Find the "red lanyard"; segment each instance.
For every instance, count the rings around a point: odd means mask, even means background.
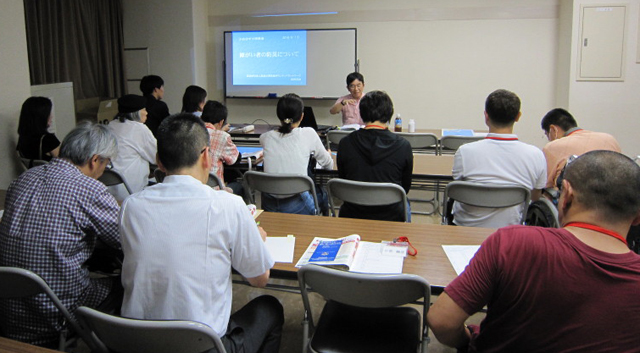
[[[613,231],[594,225],[586,223],[580,222],[570,222],[563,227],[567,227],[572,226],[574,227],[592,230],[595,231],[611,236],[621,241],[627,246],[627,242],[625,238],[619,234]]]
[[[371,125],[365,125],[365,129],[373,128],[382,129],[387,129],[387,128],[383,126],[370,124]]]
[[[512,137],[508,138],[502,137],[488,136],[484,138],[487,139],[489,139],[501,141],[516,141],[519,139],[516,137]]]

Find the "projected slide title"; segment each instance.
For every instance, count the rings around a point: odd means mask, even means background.
[[[307,85],[307,31],[273,31],[271,32],[234,32],[232,36],[233,48],[233,85]]]

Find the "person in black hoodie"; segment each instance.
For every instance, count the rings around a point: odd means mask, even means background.
[[[394,183],[404,188],[405,192],[409,192],[411,186],[413,166],[413,156],[411,147],[408,141],[388,130],[388,125],[393,114],[393,103],[391,99],[384,91],[373,91],[366,94],[360,101],[360,114],[365,124],[364,128],[353,132],[341,140],[338,148],[337,161],[339,177],[356,181],[375,182],[387,182]],[[402,208],[401,203],[384,206],[361,206],[345,202],[340,209],[339,217],[395,221],[403,221]],[[410,222],[410,210],[408,216]]]

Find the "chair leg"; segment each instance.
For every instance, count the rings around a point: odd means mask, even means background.
[[[309,338],[309,323],[305,313],[305,319],[301,322],[303,332],[302,347],[301,353],[306,353],[308,352]]]

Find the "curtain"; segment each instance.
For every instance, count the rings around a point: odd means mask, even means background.
[[[73,82],[75,100],[94,97],[118,97],[124,94],[126,85],[124,69],[123,46],[122,1],[117,0],[24,0],[29,64],[32,85],[65,82]]]

